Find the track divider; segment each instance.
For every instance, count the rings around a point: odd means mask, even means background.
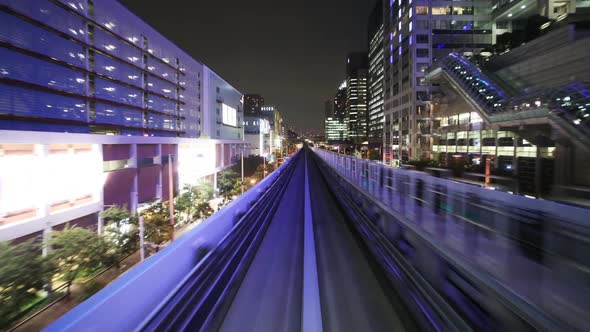
[[[311,332],[319,332],[323,331],[319,287],[317,262],[313,224],[313,219],[311,207],[311,202],[309,180],[309,175],[307,159],[308,151],[305,151],[305,187],[304,210],[304,234],[303,277],[303,292],[302,327],[302,331]]]

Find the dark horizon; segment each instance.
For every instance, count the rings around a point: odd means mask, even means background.
[[[250,93],[261,94],[265,99],[266,104],[277,106],[288,125],[301,129],[323,129],[323,111],[324,101],[334,96],[338,87],[345,76],[346,55],[351,52],[365,51],[367,46],[367,20],[370,11],[376,1],[356,0],[341,1],[329,0],[319,3],[309,0],[292,3],[279,3],[268,0],[255,0],[247,3],[235,1],[224,2],[176,0],[163,7],[161,1],[147,0],[121,0],[119,1],[192,56],[204,63],[244,94]]]

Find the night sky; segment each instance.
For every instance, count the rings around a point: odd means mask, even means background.
[[[263,95],[267,105],[277,105],[288,125],[303,129],[323,129],[323,101],[332,97],[345,75],[345,59],[348,52],[365,50],[367,42],[366,22],[372,5],[377,0],[298,0],[292,1],[270,0],[119,0],[126,6],[194,57],[203,62],[243,93],[258,93]]]

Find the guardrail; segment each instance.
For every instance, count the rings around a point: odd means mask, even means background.
[[[236,223],[286,170],[294,158],[291,158],[285,163],[237,199],[156,254],[150,257],[130,271],[123,275],[96,294],[75,308],[47,327],[45,331],[132,331],[148,316],[153,309],[158,306],[183,279],[234,227]]]
[[[224,238],[204,259],[200,261],[174,289],[146,318],[136,329],[141,331],[214,330],[219,330],[224,314],[240,286],[240,281],[245,274],[271,220],[280,200],[276,198],[281,196],[286,189],[286,184],[293,171],[294,165],[270,187],[237,222],[235,227]]]
[[[584,313],[590,304],[590,255],[590,210],[485,189],[431,176],[423,173],[388,167],[377,163],[314,148],[315,153],[341,178],[340,182],[363,208],[384,235],[444,298],[454,305],[476,330],[511,330],[529,328],[545,330],[588,329],[590,320]]]

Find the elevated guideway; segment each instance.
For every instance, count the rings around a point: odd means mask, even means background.
[[[586,210],[487,190],[321,150],[304,148],[258,185],[201,225],[126,274],[48,327],[47,331],[410,331],[586,330],[590,325],[585,309],[590,305],[588,257],[590,213]]]

